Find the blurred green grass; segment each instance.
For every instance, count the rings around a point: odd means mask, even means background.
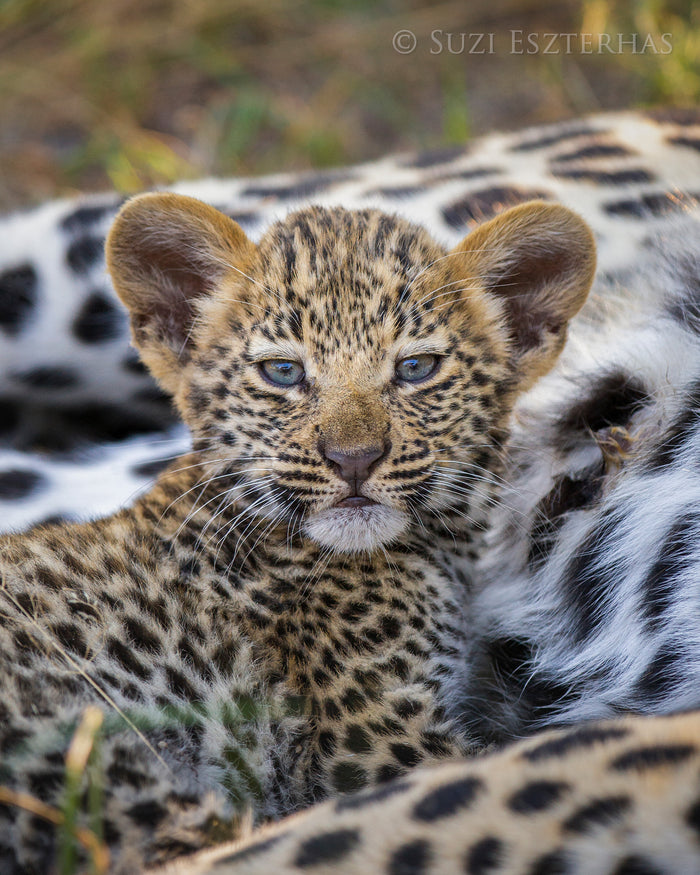
[[[0,0],[0,207],[5,209],[76,191],[114,188],[126,193],[190,177],[257,173],[338,165],[373,157],[391,150],[449,145],[492,129],[511,129],[609,108],[658,104],[688,106],[700,98],[700,9],[694,0],[589,0],[551,5],[543,0],[482,0],[436,3],[409,0],[99,0]],[[509,51],[511,28],[531,33],[653,34],[659,47],[661,34],[672,34],[671,53],[514,54]],[[494,33],[495,54],[433,53],[432,30],[455,33]],[[404,56],[392,48],[392,35],[402,28],[416,33],[418,48]]]

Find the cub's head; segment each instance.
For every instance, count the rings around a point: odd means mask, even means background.
[[[174,399],[193,434],[195,447],[208,458],[224,489],[231,473],[229,500],[270,525],[299,533],[336,552],[372,551],[401,538],[411,526],[426,530],[442,519],[466,519],[491,485],[490,472],[514,398],[551,367],[565,341],[567,322],[581,307],[592,280],[595,259],[593,237],[583,221],[564,207],[536,202],[517,207],[480,226],[449,253],[418,227],[378,211],[308,208],[271,227],[256,246],[231,219],[205,204],[181,195],[144,195],[127,203],[116,220],[107,243],[108,265],[118,293],[130,311],[134,341],[148,367]]]

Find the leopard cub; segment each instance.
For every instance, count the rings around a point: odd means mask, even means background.
[[[291,214],[254,245],[232,219],[191,198],[167,194],[137,197],[122,208],[107,241],[107,259],[115,287],[130,312],[134,343],[192,431],[193,451],[167,468],[150,492],[113,517],[79,525],[42,527],[2,539],[0,565],[3,622],[0,634],[2,783],[16,801],[0,806],[0,872],[47,872],[57,849],[53,824],[30,810],[21,792],[52,806],[61,805],[65,753],[88,704],[104,712],[98,759],[83,777],[86,828],[98,820],[116,872],[130,872],[235,834],[247,809],[256,820],[276,818],[316,800],[384,782],[415,765],[458,755],[470,747],[459,728],[457,690],[464,660],[471,563],[499,475],[499,451],[515,397],[551,367],[565,341],[567,322],[583,305],[596,261],[591,233],[583,221],[563,207],[534,202],[503,212],[448,253],[417,226],[376,211],[310,208]],[[95,784],[102,788],[99,810],[88,804]]]

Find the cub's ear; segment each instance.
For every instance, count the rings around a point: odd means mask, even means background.
[[[534,201],[507,210],[474,230],[453,251],[467,260],[467,268],[491,297],[500,303],[510,340],[513,363],[522,391],[552,367],[565,343],[568,321],[579,311],[587,296],[593,279],[596,261],[595,242],[590,228],[579,216],[563,206]]]
[[[191,330],[197,314],[196,301],[210,294],[225,275],[243,273],[255,250],[255,246],[235,222],[214,208],[193,198],[172,194],[146,194],[129,200],[117,215],[106,241],[107,265],[118,295],[130,311],[133,340],[144,361],[166,390],[173,393],[177,390],[182,365],[189,359]]]

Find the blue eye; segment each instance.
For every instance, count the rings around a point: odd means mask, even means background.
[[[432,354],[421,354],[407,357],[397,362],[395,370],[396,377],[400,380],[406,382],[419,382],[431,376],[438,368],[440,361],[440,357]]]
[[[268,360],[259,363],[259,369],[264,378],[269,382],[275,385],[286,387],[294,386],[302,382],[305,376],[304,368],[300,363],[292,361],[282,360]]]

